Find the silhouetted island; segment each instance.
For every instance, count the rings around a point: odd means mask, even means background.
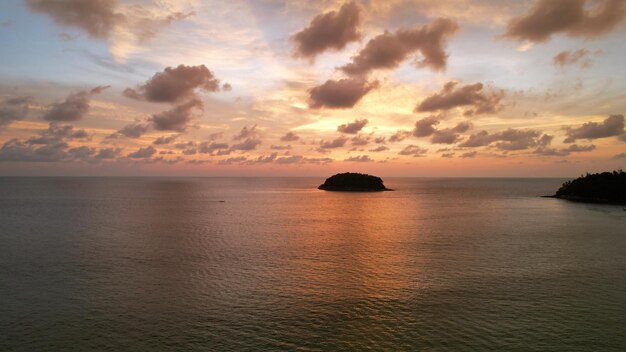
[[[587,174],[576,179],[565,182],[557,191],[555,195],[549,197],[564,199],[573,201],[599,203],[626,204],[626,172],[619,170],[618,171],[598,173],[594,174]]]
[[[355,173],[339,173],[341,174],[336,174],[326,179],[324,183],[317,188],[319,189],[329,191],[362,192],[393,191],[385,187],[381,178],[367,174]]]

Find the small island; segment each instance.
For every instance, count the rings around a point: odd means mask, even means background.
[[[367,174],[355,173],[339,173],[327,178],[324,183],[318,187],[318,189],[328,191],[360,192],[393,191],[385,187],[381,178]]]
[[[589,173],[576,179],[565,182],[557,191],[555,195],[549,197],[564,199],[572,201],[596,203],[619,204],[626,204],[626,172],[619,170],[618,171],[589,174]]]

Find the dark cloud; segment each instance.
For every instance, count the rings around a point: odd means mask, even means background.
[[[576,144],[572,144],[565,148],[556,149],[556,148],[541,147],[536,149],[533,153],[545,156],[566,156],[572,153],[577,152],[588,152],[592,151],[597,147],[594,145],[584,145],[580,146]]]
[[[229,147],[229,144],[225,143],[214,142],[208,143],[210,142],[204,142],[199,145],[198,150],[199,153],[214,155],[225,155],[224,152],[228,151]],[[219,153],[222,152],[222,154]]]
[[[283,136],[280,138],[280,141],[287,142],[291,141],[295,141],[299,140],[300,137],[293,132],[289,131],[291,132],[288,132]]]
[[[61,125],[55,122],[51,122],[46,130],[42,130],[38,132],[39,137],[32,137],[27,140],[27,144],[52,144],[62,142],[66,140],[81,139],[87,139],[91,136],[83,129],[76,129],[70,125]]]
[[[335,138],[334,140],[328,141],[322,140],[320,143],[320,148],[323,149],[333,149],[343,147],[348,140],[348,139],[349,138],[340,136],[340,137]]]
[[[349,162],[371,162],[375,161],[373,160],[367,155],[361,155],[359,156],[353,156],[345,159],[344,161]]]
[[[70,148],[67,152],[70,159],[75,160],[87,161],[87,162],[91,161],[91,158],[96,152],[95,148],[93,148],[85,146],[80,146],[78,147]]]
[[[171,135],[169,136],[161,136],[154,140],[153,143],[155,145],[166,145],[171,143],[174,142],[179,135]]]
[[[124,16],[115,12],[118,0],[92,0],[88,1],[78,0],[26,0],[26,4],[30,10],[46,14],[52,18],[56,23],[65,26],[76,27],[84,31],[92,37],[102,39],[108,38],[114,26],[125,20]]]
[[[255,138],[248,138],[243,141],[243,142],[235,144],[233,144],[230,148],[231,151],[248,151],[256,149],[256,147],[262,143],[261,139]]]
[[[448,128],[437,130],[433,133],[431,139],[431,143],[438,144],[452,144],[458,141],[460,137],[460,133],[467,132],[471,127],[471,123],[467,122],[461,122],[452,128]]]
[[[29,109],[30,97],[13,97],[15,98],[4,99],[0,104],[0,127],[5,126],[15,121],[23,120],[27,116]]]
[[[113,159],[115,158],[121,153],[122,149],[120,148],[103,148],[105,149],[100,149],[96,155],[95,156],[96,159]]]
[[[397,142],[402,141],[410,136],[411,136],[412,132],[408,131],[401,130],[397,130],[389,139],[389,142]]]
[[[54,142],[42,145],[26,143],[16,139],[12,139],[3,144],[3,145],[0,149],[0,161],[7,162],[54,162],[66,160],[69,157],[65,149],[69,146],[64,142]]]
[[[280,157],[275,160],[275,163],[280,164],[303,164],[307,163],[314,164],[326,164],[335,161],[331,158],[313,158],[305,157],[301,155],[292,155],[290,156]]]
[[[218,161],[218,164],[222,165],[237,164],[244,162],[248,160],[247,157],[243,156],[239,156],[241,157],[233,157],[225,159]]]
[[[430,116],[417,121],[416,121],[414,129],[412,132],[413,136],[418,137],[424,137],[431,136],[431,143],[438,144],[454,144],[460,137],[460,133],[463,133],[467,131],[471,128],[471,123],[467,122],[461,122],[452,128],[438,129],[434,127],[440,123],[439,117],[435,116]]]
[[[477,154],[477,152],[476,151],[472,151],[470,152],[466,152],[460,155],[462,156],[459,157],[464,158],[474,158]]]
[[[341,50],[349,43],[360,39],[361,35],[358,30],[360,23],[360,10],[355,2],[350,2],[343,5],[339,11],[333,11],[318,15],[311,21],[308,27],[297,33],[291,38],[296,46],[294,54],[297,57],[313,59],[319,54],[327,50]]]
[[[186,155],[194,155],[198,153],[198,152],[197,148],[191,147],[193,148],[188,148],[182,151],[183,154]]]
[[[388,150],[389,148],[385,146],[381,145],[382,146],[379,146],[375,148],[368,150],[371,152],[380,152]]]
[[[353,79],[328,80],[323,84],[309,90],[309,107],[315,109],[324,108],[334,108],[341,109],[350,108],[357,104],[369,91],[378,87],[378,81],[370,82],[360,78],[351,78]]]
[[[133,138],[135,139],[140,137],[148,131],[150,127],[149,123],[136,122],[125,126],[121,129],[114,133],[108,136],[107,138],[115,138],[119,136],[124,136],[128,138]]]
[[[185,103],[177,106],[172,109],[154,115],[151,119],[155,130],[159,130],[163,131],[165,130],[182,132],[186,130],[188,123],[192,120],[193,116],[192,112],[194,108],[202,108],[202,102],[198,99],[194,98]]]
[[[368,124],[368,120],[366,119],[359,119],[361,120],[356,120],[353,122],[345,124],[343,124],[337,127],[337,131],[348,134],[356,134],[360,131]]]
[[[454,21],[447,19],[438,19],[430,24],[412,29],[401,29],[393,33],[386,32],[371,39],[359,53],[352,58],[352,62],[339,69],[350,75],[366,75],[374,69],[392,69],[397,67],[412,54],[419,51],[422,57],[416,64],[420,67],[426,67],[436,70],[445,70],[448,56],[444,49],[446,42],[460,28]]]
[[[435,116],[430,116],[417,121],[416,120],[415,126],[412,133],[414,137],[423,137],[432,135],[436,130],[435,126],[440,123],[439,119]]]
[[[615,160],[626,159],[626,153],[619,153],[621,154],[614,155],[611,159]]]
[[[428,150],[415,145],[408,145],[399,152],[398,154],[403,155],[410,155],[414,157],[420,157],[425,156]]]
[[[563,51],[559,53],[553,57],[553,63],[558,66],[563,67],[570,65],[579,65],[584,68],[587,68],[591,66],[590,52],[586,49],[580,49],[572,52],[570,51]]]
[[[577,37],[596,37],[608,33],[624,20],[626,16],[626,2],[622,0],[603,0],[599,1],[575,0],[538,0],[527,14],[513,19],[508,24],[504,37],[533,42],[545,42],[554,34],[561,33]]]
[[[119,0],[26,0],[27,7],[32,11],[47,15],[58,25],[80,29],[93,38],[107,40],[114,43],[120,36],[113,35],[121,33],[124,42],[137,43],[143,43],[156,35],[160,29],[172,23],[186,18],[194,14],[193,12],[186,14],[178,12],[173,12],[163,16],[156,16],[150,8],[137,4],[126,6],[123,14],[118,8]]]
[[[138,149],[138,150],[127,155],[129,158],[142,159],[149,158],[153,156],[156,152],[155,148],[151,146],[147,146],[149,147],[145,147]]]
[[[369,144],[371,137],[366,135],[358,135],[351,138],[351,142],[353,146],[363,146]]]
[[[459,145],[461,147],[474,147],[487,146],[494,143],[496,148],[509,151],[516,150],[522,150],[535,147],[545,146],[550,143],[552,137],[547,135],[542,135],[541,132],[534,130],[518,130],[510,128],[509,129],[491,134],[484,130],[471,135],[467,140]]]
[[[251,138],[258,138],[259,136],[259,132],[256,125],[250,126],[252,127],[244,126],[240,131],[240,132],[233,136],[233,140],[241,140]]]
[[[441,156],[443,158],[453,158],[455,154],[456,153],[442,153]]]
[[[220,89],[219,81],[209,69],[205,65],[193,66],[186,66],[182,64],[175,68],[169,67],[165,68],[163,72],[158,72],[144,84],[135,89],[131,88],[124,89],[123,94],[127,97],[139,100],[144,100],[152,102],[162,102],[175,103],[187,99],[196,97],[195,89],[199,89],[209,92],[214,92]]]
[[[262,164],[271,163],[275,161],[278,155],[278,153],[274,152],[267,156],[260,156],[256,159],[250,161],[249,163],[254,164]]]
[[[503,107],[500,103],[505,94],[503,90],[491,91],[483,91],[483,84],[479,83],[461,86],[458,86],[458,82],[451,81],[445,84],[441,92],[432,95],[423,100],[415,109],[415,112],[429,112],[443,110],[443,111],[458,107],[466,106],[473,108],[465,113],[468,115],[475,114],[494,113],[499,111]]]
[[[563,142],[570,143],[574,142],[578,139],[595,139],[615,136],[619,136],[625,133],[624,129],[625,125],[625,120],[624,115],[611,115],[601,123],[592,122],[588,122],[576,128],[568,127],[566,129],[567,138]]]
[[[99,86],[89,91],[81,91],[77,93],[70,94],[64,101],[52,104],[47,112],[42,116],[44,120],[51,121],[76,121],[81,119],[89,113],[90,104],[90,100],[93,95],[98,94],[110,86]]]
[[[271,144],[270,149],[275,150],[288,150],[292,149],[292,146],[290,145],[272,145]]]

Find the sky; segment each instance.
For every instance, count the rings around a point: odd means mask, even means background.
[[[626,64],[626,0],[406,0],[324,1],[80,0],[5,0],[0,3],[0,175],[285,176],[325,176],[337,172],[354,171],[386,176],[448,177],[573,177],[584,173],[626,168]]]

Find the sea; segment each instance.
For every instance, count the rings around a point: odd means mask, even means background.
[[[0,351],[626,351],[626,213],[623,206],[576,203],[539,196],[553,194],[565,179],[471,178],[385,178],[385,184],[395,192],[365,193],[326,192],[315,189],[325,178],[178,178],[0,177]]]

